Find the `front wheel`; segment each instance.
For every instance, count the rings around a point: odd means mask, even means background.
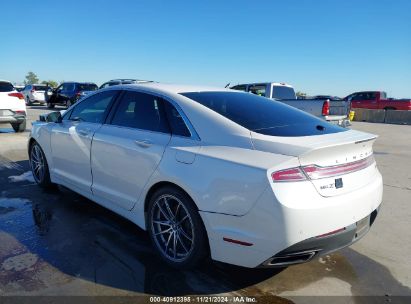
[[[171,187],[164,187],[155,192],[150,199],[148,211],[148,231],[154,247],[161,258],[168,264],[173,267],[180,269],[185,269],[194,267],[207,255],[208,251],[206,232],[200,216],[193,202],[189,196],[179,189]]]
[[[26,120],[23,121],[23,122],[15,124],[14,122],[12,125],[12,129],[13,127],[14,131],[20,133],[20,132],[24,132],[26,128]]]
[[[29,152],[29,158],[31,170],[35,181],[39,186],[46,188],[53,186],[53,184],[51,183],[49,170],[46,158],[44,153],[38,143],[34,142],[31,146]]]

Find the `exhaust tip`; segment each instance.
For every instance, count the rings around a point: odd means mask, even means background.
[[[269,266],[286,266],[296,264],[304,263],[309,261],[319,252],[314,250],[312,251],[306,251],[287,254],[286,255],[273,257],[266,265]]]

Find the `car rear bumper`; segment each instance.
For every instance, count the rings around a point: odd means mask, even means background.
[[[368,228],[361,233],[357,231],[358,223],[368,217],[374,221],[376,213],[382,201],[382,177],[376,168],[374,178],[366,185],[352,192],[332,197],[323,197],[315,189],[310,182],[291,183],[282,183],[280,189],[274,184],[264,192],[251,210],[243,216],[233,216],[199,211],[209,236],[211,255],[214,260],[251,268],[260,267],[277,267],[272,259],[285,257],[290,254],[309,252],[299,260],[294,260],[292,264],[305,262],[317,256],[348,246],[367,233]],[[342,232],[324,237],[317,237],[344,228]],[[227,239],[241,241],[242,243],[227,242]]]
[[[377,217],[378,209],[376,209],[369,215],[363,219],[355,223],[337,230],[336,231],[304,240],[289,247],[270,258],[261,264],[260,267],[282,267],[307,262],[316,257],[322,256],[351,245],[363,237],[367,233]]]
[[[22,123],[26,118],[27,117],[23,114],[19,114],[14,112],[10,110],[0,110],[0,123]]]

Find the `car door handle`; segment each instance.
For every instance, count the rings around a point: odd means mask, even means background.
[[[85,130],[79,130],[78,133],[83,136],[88,136],[90,134],[91,130],[87,129]]]
[[[148,148],[153,145],[152,144],[150,141],[146,140],[135,140],[135,144],[139,146],[140,147],[144,148]]]

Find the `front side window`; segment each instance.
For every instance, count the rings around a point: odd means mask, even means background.
[[[291,107],[280,102],[250,94],[238,92],[188,92],[180,94],[193,100],[201,104],[251,131],[266,135],[292,137],[293,136],[308,136],[334,133],[346,131],[346,129],[330,124],[323,120]]]
[[[118,92],[116,91],[104,91],[106,92],[99,93],[86,98],[75,106],[70,116],[70,120],[83,121],[81,122],[103,123],[105,117],[109,109],[112,102],[116,96]]]
[[[169,133],[169,130],[165,113],[163,100],[161,98],[148,94],[131,91],[126,91],[122,97],[111,122],[112,125],[122,126],[127,127],[158,132]]]

